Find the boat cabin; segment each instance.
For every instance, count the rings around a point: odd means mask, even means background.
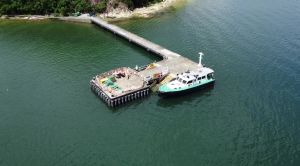
[[[184,73],[180,74],[177,75],[179,76],[175,79],[179,82],[183,84],[188,84],[188,85],[204,79],[211,80],[209,79],[214,79],[213,72],[214,71],[208,68],[206,68],[206,70],[199,72],[194,72],[188,71]]]

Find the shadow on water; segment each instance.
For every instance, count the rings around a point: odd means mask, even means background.
[[[195,91],[187,93],[181,95],[177,95],[168,97],[160,97],[158,100],[157,105],[161,107],[168,108],[173,107],[177,105],[181,105],[186,102],[191,103],[197,100],[201,99],[201,97],[205,96],[209,96],[211,95],[211,91],[214,89],[215,85],[216,84],[213,84],[208,86],[203,89],[202,89]]]

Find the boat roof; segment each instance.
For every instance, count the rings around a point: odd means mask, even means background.
[[[198,77],[200,76],[204,76],[210,73],[211,73],[215,72],[211,69],[206,67],[201,67],[199,70],[195,71],[188,71],[184,73],[179,74],[178,77],[184,80],[189,81],[196,79],[196,75]]]
[[[193,73],[189,72],[187,72],[185,73],[180,74],[179,73],[178,78],[180,78],[184,80],[188,81],[196,79],[196,78]]]

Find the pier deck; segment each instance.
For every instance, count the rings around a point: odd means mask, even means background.
[[[129,89],[124,88],[127,87],[131,87],[128,85],[134,85],[141,80],[132,78],[132,79],[117,80],[116,83],[122,91],[118,90],[119,94],[113,93],[108,91],[107,88],[104,88],[102,83],[97,82],[97,78],[103,78],[107,77],[102,77],[101,74],[97,76],[91,80],[91,86],[94,91],[100,97],[105,101],[108,105],[113,107],[127,102],[139,98],[143,97],[149,94],[150,88],[150,84],[153,84],[152,81],[149,81],[149,77],[155,84],[156,80],[160,80],[168,74],[169,74],[169,77],[174,76],[177,74],[185,72],[188,70],[195,70],[198,68],[198,64],[191,60],[180,55],[152,42],[119,27],[108,23],[96,17],[90,17],[90,22],[99,26],[143,48],[153,53],[163,59],[162,61],[156,62],[153,68],[148,66],[148,69],[140,70],[136,71],[137,78],[142,78],[143,83],[141,87],[137,88]],[[109,73],[111,74],[106,76],[110,77],[115,74]]]

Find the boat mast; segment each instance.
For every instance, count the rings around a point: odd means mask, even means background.
[[[201,67],[202,67],[202,58],[204,54],[201,52],[199,52],[199,62],[198,66]]]

